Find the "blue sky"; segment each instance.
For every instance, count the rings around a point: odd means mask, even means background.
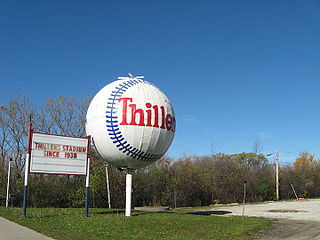
[[[63,94],[69,96],[94,94],[118,76],[126,76],[130,72],[136,75],[144,75],[146,80],[152,82],[164,91],[171,101],[176,112],[177,126],[176,136],[167,155],[176,158],[191,154],[204,155],[214,152],[232,153],[251,152],[255,138],[260,140],[264,154],[280,150],[280,162],[293,162],[300,151],[308,151],[320,158],[320,116],[319,112],[320,68],[320,1],[192,1],[186,0],[164,1],[0,1],[0,78],[1,82],[0,101],[6,102],[8,92],[13,92],[18,86],[24,88],[26,94],[39,105],[48,98]]]

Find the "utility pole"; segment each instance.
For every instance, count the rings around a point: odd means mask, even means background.
[[[278,202],[279,200],[279,152],[277,149],[276,154],[276,196]]]

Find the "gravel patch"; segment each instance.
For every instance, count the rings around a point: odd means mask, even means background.
[[[280,240],[284,239],[297,240],[320,240],[320,199],[313,199],[309,200],[304,200],[271,202],[266,202],[259,204],[250,204],[230,206],[223,206],[215,207],[213,210],[225,211],[227,215],[241,216],[244,208],[244,215],[250,217],[260,217],[278,219],[272,225],[272,229],[263,231],[257,234],[253,239],[266,240]]]
[[[312,199],[310,200],[284,201],[274,202],[266,202],[259,204],[250,204],[231,206],[222,206],[214,208],[216,210],[231,212],[227,214],[237,216],[242,216],[242,212],[244,207],[244,216],[261,217],[269,218],[286,219],[298,220],[309,221],[313,221],[320,222],[320,199]]]

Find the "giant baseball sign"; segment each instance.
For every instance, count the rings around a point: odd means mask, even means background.
[[[135,169],[143,167],[160,159],[167,151],[174,137],[176,126],[175,115],[171,104],[166,96],[159,88],[148,82],[138,78],[123,78],[108,85],[101,89],[92,100],[88,109],[86,128],[87,134],[91,136],[98,152],[107,162],[119,168],[130,169]]]

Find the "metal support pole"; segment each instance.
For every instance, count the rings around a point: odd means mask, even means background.
[[[276,154],[276,198],[278,202],[279,200],[279,159],[278,157],[279,153],[277,149]]]
[[[9,193],[10,183],[10,179],[11,165],[12,159],[11,157],[8,165],[8,174],[7,187],[6,202],[6,207],[8,207],[9,201]]]
[[[86,181],[86,192],[85,209],[85,217],[88,217],[88,205],[89,189],[89,183],[90,169],[90,165],[91,149],[91,137],[89,134],[88,139],[87,156],[87,164]]]
[[[125,216],[131,216],[131,202],[132,198],[131,200],[132,192],[132,174],[129,170],[128,173],[126,175],[126,203]]]
[[[176,204],[177,192],[175,188],[174,191],[174,207],[176,211]]]
[[[106,180],[107,188],[108,202],[109,209],[111,209],[111,205],[110,192],[109,180],[108,173],[108,166],[109,165],[105,164],[106,170]]]
[[[87,174],[86,179],[86,194],[85,209],[85,217],[88,217],[88,204],[89,188],[89,180],[90,164],[90,158],[88,158]]]
[[[27,150],[25,166],[25,176],[24,189],[23,208],[23,218],[27,217],[26,216],[27,195],[28,178],[29,172],[29,164],[31,159],[32,143],[32,137],[33,133],[32,126],[32,115],[30,115],[28,131],[28,135]]]
[[[243,203],[242,218],[242,228],[241,235],[241,239],[243,239],[244,227],[244,214],[245,210],[246,196],[246,183],[247,183],[245,179],[244,184],[244,188]]]
[[[27,198],[27,192],[28,180],[29,164],[29,154],[26,154],[25,172],[24,191],[23,206],[23,218],[27,217],[26,216],[26,212]]]

